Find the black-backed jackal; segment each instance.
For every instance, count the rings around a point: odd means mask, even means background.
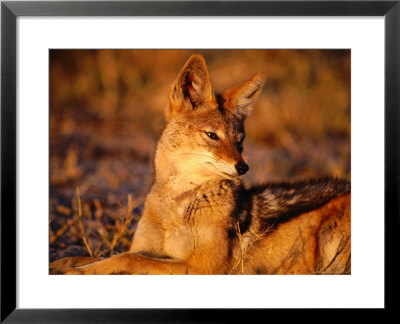
[[[134,235],[130,251],[106,259],[78,257],[61,259],[50,264],[50,273],[81,274],[341,274],[350,273],[351,262],[350,201],[350,184],[344,181],[329,179],[291,183],[278,183],[246,188],[240,178],[249,168],[241,156],[244,137],[244,120],[251,113],[253,105],[264,84],[265,74],[260,72],[242,85],[218,95],[214,94],[210,78],[204,58],[196,53],[184,65],[171,89],[166,114],[167,124],[158,143],[155,158],[155,180],[145,202],[144,211]]]

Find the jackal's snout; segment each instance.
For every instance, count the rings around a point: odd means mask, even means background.
[[[249,169],[249,167],[245,162],[241,161],[239,162],[235,165],[235,169],[236,169],[238,174],[240,175],[244,175]]]

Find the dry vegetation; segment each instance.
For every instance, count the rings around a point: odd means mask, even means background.
[[[50,260],[73,255],[107,256],[127,250],[142,209],[142,202],[151,184],[153,171],[152,160],[156,143],[164,124],[164,110],[170,86],[184,62],[194,51],[172,50],[51,50],[50,56]],[[247,120],[244,156],[251,168],[245,178],[248,183],[326,176],[350,177],[350,50],[200,50],[207,60],[215,90],[220,91],[243,82],[257,72],[266,70],[268,78],[253,115]]]

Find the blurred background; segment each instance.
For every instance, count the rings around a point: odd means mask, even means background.
[[[251,170],[244,177],[247,184],[328,176],[342,177],[350,180],[350,134],[351,50],[50,50],[50,261],[66,256],[81,255],[107,256],[127,250],[142,209],[142,202],[152,183],[154,153],[156,144],[165,123],[164,114],[170,87],[184,63],[195,52],[201,53],[206,59],[215,91],[219,92],[243,83],[257,72],[267,71],[267,80],[263,91],[259,96],[254,112],[246,121],[246,136],[243,155]]]

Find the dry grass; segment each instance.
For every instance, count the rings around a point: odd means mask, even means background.
[[[164,124],[164,110],[170,86],[184,62],[194,51],[176,50],[51,50],[50,58],[50,260],[71,255],[107,256],[127,250],[142,208],[141,204],[151,184],[153,171],[152,162],[156,143]],[[350,177],[350,50],[200,50],[207,60],[215,90],[220,91],[243,82],[257,72],[266,70],[268,78],[253,115],[246,121],[246,136],[244,156],[251,168],[244,178],[249,183],[326,176]]]
[[[134,230],[132,226],[135,215],[138,216],[139,212],[134,210],[139,206],[138,202],[133,200],[132,196],[128,194],[126,207],[121,205],[113,212],[107,205],[104,211],[102,205],[97,199],[92,202],[82,202],[80,196],[80,190],[76,186],[76,195],[71,202],[72,210],[62,205],[56,205],[56,210],[52,212],[58,216],[51,218],[50,227],[50,245],[62,256],[67,256],[74,255],[78,252],[82,255],[86,255],[94,257],[103,257],[113,255],[115,250],[128,250],[130,246],[130,241]],[[104,223],[104,218],[109,221]],[[94,207],[93,214],[91,207]],[[54,253],[54,258],[58,258]],[[52,222],[55,218],[56,222]]]

